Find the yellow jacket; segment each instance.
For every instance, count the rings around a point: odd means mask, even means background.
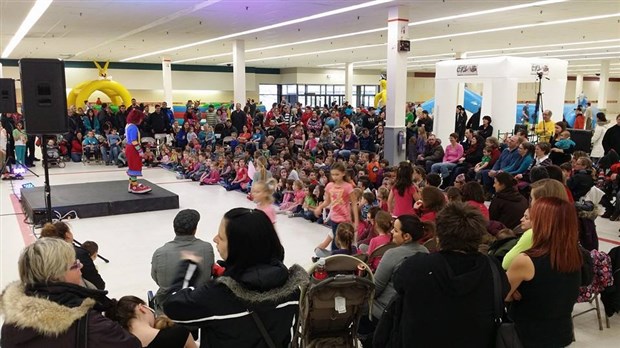
[[[551,137],[555,132],[555,123],[551,120],[546,122],[543,120],[537,124],[535,128],[535,132],[538,136],[539,137],[538,141],[541,142],[549,142],[549,141]]]

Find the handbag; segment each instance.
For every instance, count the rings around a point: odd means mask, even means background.
[[[493,278],[494,298],[494,306],[495,322],[497,326],[496,333],[496,348],[524,348],[520,340],[514,323],[504,323],[504,300],[501,295],[501,284],[499,272],[488,255],[487,255]]]

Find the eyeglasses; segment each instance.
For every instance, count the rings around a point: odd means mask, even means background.
[[[80,259],[76,259],[72,265],[71,265],[69,269],[71,270],[80,269],[83,267],[82,263],[78,260]]]

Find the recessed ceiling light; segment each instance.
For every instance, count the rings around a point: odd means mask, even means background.
[[[121,62],[128,61],[150,56],[177,50],[183,49],[217,41],[224,40],[255,33],[274,29],[313,20],[340,14],[391,2],[394,0],[374,0],[368,2],[329,11],[295,19],[274,24],[258,28],[243,31],[218,37],[204,40],[162,50],[151,52],[136,56],[123,59]]]
[[[23,21],[18,29],[9,42],[2,53],[1,58],[8,58],[13,51],[25,36],[36,23],[49,7],[54,0],[37,0]]]

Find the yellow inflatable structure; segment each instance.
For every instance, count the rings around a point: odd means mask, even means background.
[[[377,108],[384,106],[387,104],[387,83],[386,78],[382,76],[382,78],[380,82],[380,91],[375,95],[374,102],[374,107]]]
[[[69,93],[67,97],[67,105],[73,105],[77,107],[81,106],[84,100],[88,100],[91,95],[96,91],[101,91],[110,98],[112,104],[119,106],[123,104],[130,105],[131,100],[131,96],[128,90],[124,86],[117,82],[107,78],[107,70],[110,62],[105,63],[104,67],[101,67],[98,62],[94,62],[99,72],[99,80],[84,81],[73,88]]]

